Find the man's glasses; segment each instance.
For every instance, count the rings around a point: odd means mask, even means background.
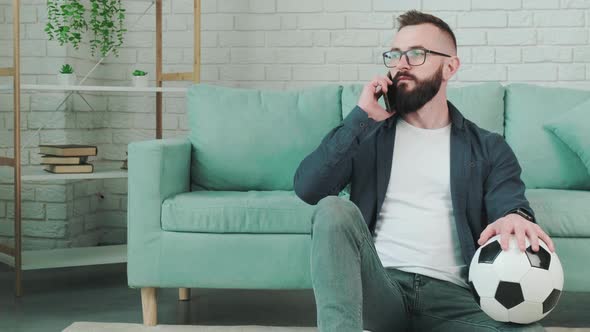
[[[412,66],[418,66],[424,64],[428,53],[447,57],[451,57],[451,55],[446,54],[430,50],[423,48],[414,48],[403,52],[401,51],[393,50],[387,51],[383,53],[383,59],[385,66],[389,68],[393,68],[397,66],[402,56],[405,56],[408,64]]]

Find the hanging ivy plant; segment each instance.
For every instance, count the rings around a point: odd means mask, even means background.
[[[93,56],[98,48],[104,57],[112,47],[113,54],[118,57],[118,48],[123,44],[123,33],[127,30],[123,28],[123,24],[125,17],[125,10],[121,4],[121,0],[90,0],[91,5],[90,16],[90,26],[95,38],[90,40],[91,52]]]
[[[85,7],[80,4],[78,0],[47,0],[48,16],[48,22],[44,30],[48,35],[50,40],[57,40],[62,45],[67,43],[71,43],[75,49],[78,49],[81,39],[81,33],[87,30],[88,28],[86,21],[84,17],[85,11]]]
[[[82,39],[82,33],[88,30],[89,25],[94,37],[90,40],[91,53],[94,57],[98,49],[103,57],[112,49],[113,55],[118,56],[118,49],[123,43],[123,35],[127,30],[123,28],[125,16],[125,9],[122,7],[121,0],[90,0],[91,8],[89,12],[89,20],[86,19],[86,8],[81,4],[81,0],[47,0],[47,11],[48,23],[46,24],[45,31],[48,35],[50,40],[57,40],[61,45],[71,43],[74,48],[78,50]]]

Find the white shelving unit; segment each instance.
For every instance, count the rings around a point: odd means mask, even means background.
[[[21,262],[21,270],[30,270],[105,264],[124,263],[127,261],[127,245],[111,245],[88,247],[81,247],[22,251]],[[66,174],[56,174],[45,171],[43,165],[33,166],[23,166],[21,169],[21,181],[25,182],[67,180],[91,180],[106,179],[127,178],[128,174],[126,169],[121,169],[123,161],[88,161],[94,165],[94,171],[90,173]],[[14,268],[15,266],[15,257],[0,251],[0,262]],[[10,170],[5,169],[0,169],[0,178],[7,178],[11,176],[6,172]]]
[[[127,245],[114,245],[37,250],[22,251],[21,262],[21,270],[30,270],[67,267],[123,263],[127,262]],[[106,179],[127,178],[127,169],[121,169],[123,161],[88,161],[94,165],[93,173],[81,173],[63,174],[51,173],[44,170],[44,165],[26,166],[21,166],[21,182],[67,180],[91,180]],[[20,84],[20,91],[70,91],[144,93],[155,92],[186,92],[186,88],[142,87],[142,88],[126,86],[66,86],[54,85]],[[15,268],[15,257],[4,253],[0,252],[0,262]],[[7,85],[0,85],[0,91],[8,91],[13,90],[13,86]],[[0,171],[0,176],[10,176],[4,171]]]
[[[127,262],[127,245],[118,245],[42,250],[22,250],[21,199],[22,182],[37,181],[70,180],[127,178],[127,171],[120,169],[122,161],[111,162],[91,161],[95,166],[94,172],[86,174],[55,174],[44,171],[42,166],[21,166],[21,138],[20,121],[21,107],[20,96],[23,91],[62,91],[71,93],[90,92],[154,93],[156,98],[156,128],[155,133],[156,139],[162,139],[163,92],[186,93],[187,87],[162,87],[163,81],[185,81],[200,82],[200,49],[201,45],[200,28],[201,0],[194,0],[194,45],[194,57],[193,70],[189,72],[164,73],[162,69],[163,51],[162,35],[163,19],[162,0],[153,0],[149,5],[155,4],[156,37],[155,48],[155,87],[81,85],[67,86],[44,84],[21,84],[20,37],[20,0],[12,0],[13,26],[13,67],[0,67],[0,77],[13,77],[13,85],[0,85],[0,93],[12,93],[14,100],[14,157],[0,157],[0,165],[8,168],[0,167],[0,183],[5,179],[5,172],[13,173],[12,178],[9,173],[7,179],[13,179],[15,196],[14,221],[14,246],[0,245],[0,262],[13,267],[15,272],[15,296],[22,296],[22,270],[119,263]],[[185,296],[188,289],[182,289]],[[85,78],[79,82],[84,83]]]
[[[64,174],[52,173],[48,172],[43,169],[44,166],[23,166],[21,177],[22,181],[40,181],[63,180],[103,179],[127,178],[127,170],[120,168],[122,161],[110,162],[112,161],[90,161],[88,162],[94,165],[94,169],[93,173]]]
[[[176,87],[144,87],[122,86],[90,86],[82,85],[70,86],[50,85],[28,84],[21,84],[21,91],[81,91],[92,92],[90,91],[99,92],[170,92],[185,93],[188,88]],[[9,91],[13,90],[13,85],[0,85],[0,91]]]
[[[44,170],[44,165],[28,166],[23,166],[21,173],[21,180],[26,182],[33,181],[73,180],[96,179],[106,179],[127,178],[127,170],[120,168],[123,162],[121,161],[88,161],[94,165],[94,173],[63,174],[51,173]],[[0,178],[9,178],[11,171],[5,168],[0,170]]]
[[[106,246],[84,247],[42,250],[28,251],[22,251],[22,270],[30,270],[67,267],[108,264],[123,263],[127,262],[127,245],[110,245]],[[0,262],[13,267],[15,266],[14,257],[0,253]]]

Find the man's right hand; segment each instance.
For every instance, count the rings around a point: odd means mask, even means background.
[[[383,94],[387,93],[389,85],[394,83],[386,76],[376,76],[373,80],[364,86],[357,105],[368,114],[368,117],[378,122],[386,120],[395,114],[395,111],[390,113],[385,110],[378,102],[378,98]]]

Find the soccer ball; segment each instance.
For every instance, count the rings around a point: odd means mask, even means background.
[[[478,248],[470,264],[468,281],[477,303],[486,314],[497,321],[525,324],[531,323],[539,320],[546,316],[556,305],[560,297],[563,287],[563,270],[558,256],[550,251],[547,245],[539,238],[539,252],[534,252],[527,237],[525,252],[520,251],[515,235],[510,235],[509,249],[504,252],[501,248],[499,234],[490,239],[482,246]]]

